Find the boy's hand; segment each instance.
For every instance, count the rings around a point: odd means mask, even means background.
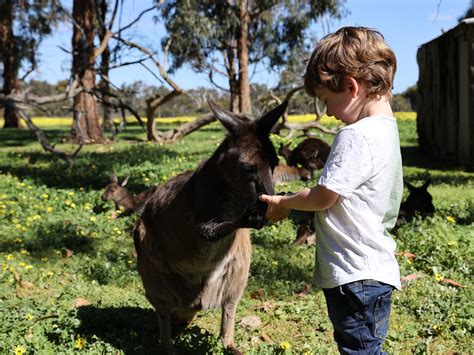
[[[282,205],[282,196],[276,195],[266,195],[262,194],[264,195],[259,196],[260,201],[266,202],[268,204],[268,208],[266,212],[266,218],[271,222],[276,222],[287,218],[291,210],[283,206]]]

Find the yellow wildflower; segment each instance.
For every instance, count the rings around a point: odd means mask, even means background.
[[[47,212],[52,212],[53,210],[53,208],[51,207],[47,207],[46,211],[47,209]]]
[[[287,350],[291,348],[291,345],[287,342],[286,341],[281,343],[280,344],[280,348],[284,350]]]
[[[442,281],[444,278],[441,274],[437,273],[435,273],[434,276],[435,280],[438,282]]]
[[[29,314],[28,313],[25,317],[29,322],[31,320],[34,319],[33,315]]]
[[[90,219],[91,222],[95,222],[96,221],[96,217],[95,216],[91,216]]]
[[[14,258],[13,254],[8,254],[6,257],[7,260],[12,260]]]
[[[26,353],[26,348],[21,345],[17,345],[13,350],[15,355],[22,355]]]
[[[278,266],[278,262],[276,261],[272,261],[272,265],[274,266]]]
[[[456,222],[455,221],[454,217],[450,216],[447,216],[446,218],[448,222],[452,223]]]
[[[49,195],[45,193],[40,196],[44,199],[48,199],[49,197]]]
[[[21,268],[22,267],[26,266],[26,263],[22,262],[18,262],[20,263],[18,264]]]
[[[29,255],[30,254],[27,250],[23,249],[19,252],[23,255]]]
[[[24,267],[25,270],[29,270],[33,268],[33,266],[29,264]]]
[[[81,349],[85,346],[86,342],[87,341],[83,338],[79,336],[78,337],[76,340],[75,345],[76,348]]]

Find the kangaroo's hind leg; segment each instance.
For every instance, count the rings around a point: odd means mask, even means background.
[[[228,302],[222,305],[222,313],[220,335],[221,339],[225,348],[232,350],[234,354],[240,354],[240,351],[237,350],[235,346],[234,335],[234,330],[235,316],[237,304],[238,300],[234,302]]]
[[[165,354],[173,354],[173,347],[171,339],[171,332],[170,315],[170,311],[158,311],[156,312],[158,319],[159,323],[160,335],[160,341],[159,352]]]

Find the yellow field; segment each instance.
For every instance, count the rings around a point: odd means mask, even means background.
[[[70,126],[72,123],[72,117],[34,117],[33,122],[40,127],[57,126]],[[180,123],[189,122],[195,119],[197,116],[181,116],[177,117],[165,117],[156,119],[157,123]],[[300,123],[313,121],[315,118],[315,114],[307,114],[303,115],[289,115],[289,121],[295,123]],[[416,120],[416,112],[396,112],[395,115],[398,120]],[[323,116],[320,122],[324,125],[335,124],[337,121],[333,116]],[[137,120],[132,116],[128,116],[125,120],[129,123],[133,123]],[[116,123],[120,123],[120,118],[117,117],[113,119]],[[0,125],[3,125],[3,119],[0,117]],[[142,117],[143,122],[146,122],[146,117]]]

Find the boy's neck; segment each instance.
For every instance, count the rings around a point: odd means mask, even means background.
[[[357,121],[366,117],[375,116],[393,117],[393,112],[391,108],[390,101],[388,95],[385,95],[379,98],[370,98],[366,101],[362,107],[359,115]]]

